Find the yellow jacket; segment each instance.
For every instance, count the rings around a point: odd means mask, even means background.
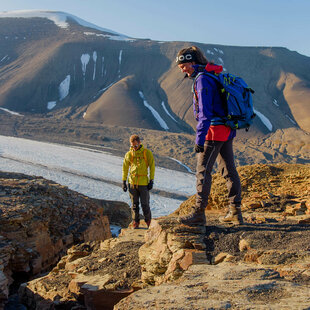
[[[128,170],[129,172],[128,182],[133,185],[148,185],[149,180],[154,180],[155,168],[155,163],[153,155],[150,150],[144,148],[141,143],[141,147],[136,151],[131,147],[124,157],[122,173],[122,180],[125,181],[127,180]],[[148,174],[148,167],[149,169],[149,177]],[[130,172],[129,170],[130,167]]]

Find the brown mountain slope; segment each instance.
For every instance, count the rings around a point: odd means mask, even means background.
[[[310,89],[309,84],[302,80],[292,73],[282,73],[278,82],[277,87],[283,90],[283,94],[285,99],[290,107],[294,118],[301,128],[302,128],[306,131],[310,132],[310,123],[309,116],[310,106],[309,108]]]
[[[112,125],[117,124],[121,126],[138,127],[143,128],[154,129],[158,126],[154,126],[149,118],[151,118],[150,112],[143,106],[142,99],[139,97],[138,90],[135,85],[134,76],[130,76],[124,78],[112,86],[105,92],[94,102],[89,105],[83,118],[88,121],[92,121],[105,124],[106,125]]]

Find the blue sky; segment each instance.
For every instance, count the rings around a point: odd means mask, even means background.
[[[102,27],[110,29],[135,38],[149,38],[153,40],[172,41],[186,41],[241,46],[279,46],[288,48],[310,57],[310,42],[309,38],[310,26],[310,0],[193,0],[53,0],[0,0],[0,11],[35,9],[62,11],[75,15],[87,21]]]

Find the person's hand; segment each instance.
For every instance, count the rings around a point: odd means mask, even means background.
[[[149,190],[152,190],[153,186],[153,180],[150,180],[147,186],[148,191]]]
[[[126,181],[123,181],[123,183],[122,188],[125,193],[127,190],[127,186]]]
[[[194,149],[196,153],[204,152],[204,146],[202,145],[195,144],[195,145]]]

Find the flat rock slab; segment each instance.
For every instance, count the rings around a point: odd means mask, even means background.
[[[177,282],[170,283],[166,283],[153,287],[149,287],[141,291],[136,292],[119,302],[114,308],[116,310],[172,309],[176,310],[197,309],[308,309],[310,302],[310,285],[299,285],[282,279],[279,274],[272,269],[259,267],[244,263],[234,264],[226,262],[215,266],[209,265],[192,265]]]

